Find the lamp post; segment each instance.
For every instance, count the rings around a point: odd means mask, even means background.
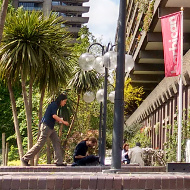
[[[121,169],[121,155],[123,140],[123,135],[124,115],[124,91],[125,63],[125,45],[126,25],[126,0],[120,0],[119,16],[118,25],[118,55],[117,59],[116,80],[115,96],[114,113],[114,124],[113,128],[112,149],[112,167],[111,165],[112,170],[116,170]]]
[[[99,136],[99,149],[100,163],[101,165],[105,165],[105,160],[106,140],[106,130],[107,110],[107,84],[108,72],[108,68],[112,69],[116,68],[116,65],[117,53],[109,50],[113,50],[110,42],[106,47],[102,45],[99,43],[95,43],[91,45],[90,45],[88,49],[88,53],[85,53],[80,56],[79,61],[79,66],[80,66],[82,70],[87,71],[94,69],[98,72],[102,74],[102,68],[106,69],[105,70],[104,79],[104,89],[99,90],[96,95],[97,101],[101,102],[100,109],[100,117]],[[95,45],[99,45],[102,49],[102,57],[98,57],[96,58],[91,54],[89,52],[90,48]],[[102,110],[102,101],[103,103],[103,126],[101,120],[102,114],[101,116]]]

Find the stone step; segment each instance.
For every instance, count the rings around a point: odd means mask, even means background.
[[[0,189],[5,190],[28,190],[32,189],[39,190],[63,190],[67,189],[71,190],[94,190],[99,189],[112,190],[110,189],[119,190],[129,190],[133,189],[140,190],[162,190],[160,189],[169,190],[190,190],[190,175],[187,175],[187,173],[169,173],[165,172],[153,173],[143,173],[139,174],[135,173],[131,174],[131,173],[124,174],[116,173],[108,173],[96,172],[98,173],[90,172],[29,172],[2,172],[0,175]]]
[[[101,172],[104,170],[108,170],[112,168],[109,166],[68,166],[64,166],[46,165],[40,165],[38,166],[1,166],[0,168],[0,172]],[[125,165],[121,168],[120,172],[126,172],[131,173],[138,172],[166,172],[166,167],[164,166],[142,166],[144,167],[133,165]]]

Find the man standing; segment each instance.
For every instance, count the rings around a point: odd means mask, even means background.
[[[61,107],[65,106],[65,105],[67,101],[67,96],[64,94],[62,94],[58,96],[56,100],[51,103],[46,110],[46,111],[42,120],[40,128],[40,136],[36,144],[22,157],[21,161],[23,166],[29,166],[28,161],[29,163],[29,160],[33,159],[35,155],[39,152],[44,145],[48,137],[50,138],[53,144],[54,152],[54,156],[55,162],[57,166],[65,166],[65,164],[63,164],[63,160],[61,146],[60,140],[55,130],[54,129],[55,121],[62,123],[67,126],[69,126],[69,122],[65,121],[57,115],[57,111],[60,105]]]

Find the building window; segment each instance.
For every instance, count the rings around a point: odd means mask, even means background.
[[[38,3],[33,3],[29,2],[31,3],[27,2],[19,2],[19,7],[24,6],[22,7],[26,10],[32,11],[33,10],[42,10],[42,4]]]
[[[66,5],[66,4],[60,1],[52,1],[52,5],[54,6],[58,5],[62,5],[62,6]]]
[[[60,1],[52,1],[52,4],[53,6],[60,5]]]

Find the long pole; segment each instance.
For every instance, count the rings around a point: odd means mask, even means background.
[[[105,67],[105,71],[104,86],[104,92],[103,107],[103,118],[102,133],[102,137],[101,152],[100,163],[101,165],[105,165],[105,160],[106,144],[106,131],[107,125],[106,127],[107,115],[107,82],[108,72],[108,68]]]
[[[101,159],[101,153],[102,153],[101,149],[102,145],[101,146],[102,142],[102,101],[100,104],[100,110],[99,123],[99,156]]]
[[[105,67],[105,71],[104,86],[104,93],[103,108],[103,119],[102,134],[102,139],[101,152],[100,163],[101,165],[105,165],[105,161],[106,145],[106,132],[107,124],[106,126],[107,118],[107,88],[108,78],[107,80],[108,76],[108,68]],[[108,52],[111,44],[109,42],[105,50],[102,54],[103,55]]]
[[[105,158],[106,142],[106,127],[107,111],[107,82],[108,70],[105,66],[105,70],[104,85],[104,91],[103,108],[103,124],[102,121],[102,103],[101,101],[100,109],[100,113],[99,130],[99,151],[100,163],[101,165],[105,165]],[[102,44],[98,43],[92,43],[88,48],[88,52],[89,52],[91,47],[95,45],[99,45],[101,47],[102,51],[102,56],[108,51],[109,45],[109,43],[105,51],[105,47]]]
[[[118,28],[118,54],[117,59],[116,80],[115,96],[114,113],[114,124],[113,129],[112,150],[112,164],[111,168],[114,169],[121,169],[121,155],[123,140],[123,135],[124,115],[124,87],[125,67],[125,45],[126,25],[126,0],[120,0],[119,18],[118,23],[119,27]]]
[[[183,64],[183,8],[181,8],[181,72],[179,82],[179,104],[178,113],[179,111],[178,120],[178,142],[177,157],[177,161],[180,162],[181,162],[181,137],[182,121],[182,91],[183,91],[182,87],[183,87],[182,81],[183,69],[182,71],[183,67],[182,68]]]

